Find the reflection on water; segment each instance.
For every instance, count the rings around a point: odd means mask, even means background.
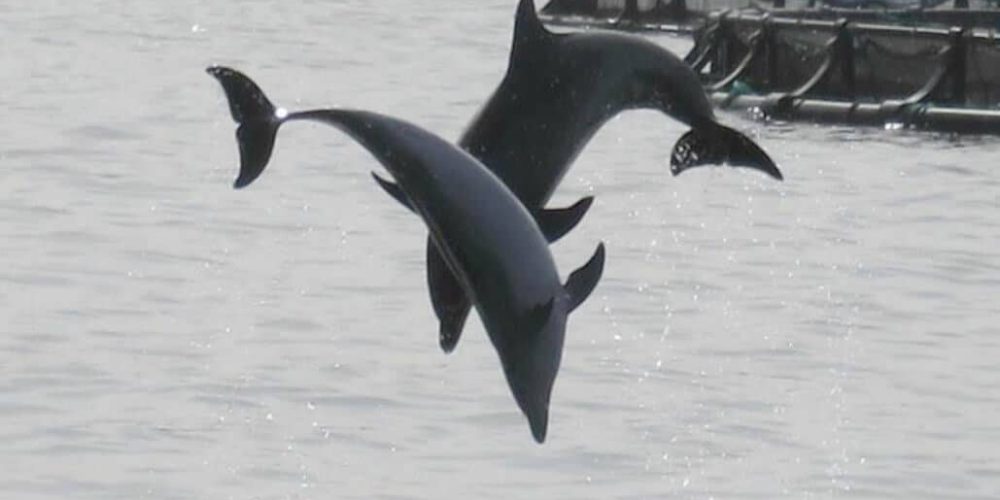
[[[1000,287],[997,139],[754,121],[729,113],[723,120],[750,132],[780,163],[788,180],[780,184],[746,170],[701,169],[670,179],[666,157],[684,127],[652,112],[627,112],[601,131],[559,188],[554,207],[593,193],[598,201],[578,230],[553,247],[563,274],[585,260],[599,239],[608,243],[606,276],[590,300],[570,318],[563,369],[555,390],[548,444],[535,445],[506,388],[495,353],[475,320],[454,355],[441,355],[423,280],[423,226],[376,187],[366,173],[377,165],[360,147],[325,128],[299,124],[283,129],[270,175],[245,191],[230,190],[237,156],[224,98],[202,68],[215,62],[244,68],[288,108],[339,104],[389,112],[455,138],[504,73],[513,9],[511,2],[391,2],[284,3],[138,3],[125,10],[103,3],[2,7],[5,121],[0,122],[0,227],[3,334],[0,338],[0,496],[12,498],[367,498],[505,498],[525,496],[581,498],[736,497],[989,498],[1000,485],[1000,462],[993,444],[1000,440],[995,291]],[[683,39],[657,38],[681,53],[689,44]]]

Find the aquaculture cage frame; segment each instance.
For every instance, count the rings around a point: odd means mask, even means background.
[[[770,117],[878,125],[897,125],[957,132],[1000,133],[1000,48],[994,32],[963,28],[907,27],[849,22],[845,19],[830,21],[780,18],[746,13],[722,13],[712,16],[708,24],[700,30],[686,60],[703,77],[713,101],[720,106],[754,108]]]

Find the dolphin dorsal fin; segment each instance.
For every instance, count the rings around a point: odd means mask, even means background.
[[[582,303],[591,293],[599,281],[603,272],[605,257],[605,249],[602,241],[598,246],[594,254],[587,263],[572,273],[570,275],[564,287],[565,291],[569,296],[570,303],[568,312],[572,311]]]
[[[575,227],[580,221],[586,213],[592,204],[594,199],[591,195],[581,199],[570,207],[554,209],[544,209],[536,213],[535,217],[540,229],[549,243],[555,242]]]
[[[541,42],[551,35],[551,34],[544,26],[538,17],[533,0],[521,0],[518,6],[515,19],[513,45],[511,53],[511,66],[520,54],[526,51],[530,51]]]

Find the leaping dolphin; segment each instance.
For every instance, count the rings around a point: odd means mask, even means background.
[[[638,36],[608,32],[558,34],[548,31],[538,18],[533,0],[521,0],[517,9],[512,47],[506,76],[458,142],[460,147],[474,156],[501,179],[532,213],[545,205],[579,153],[602,125],[625,109],[656,109],[692,127],[676,142],[671,155],[671,170],[674,176],[694,166],[723,163],[757,169],[781,181],[782,174],[767,154],[745,135],[719,123],[697,75],[684,62],[666,49]],[[439,344],[446,353],[453,350],[458,341],[470,307],[454,277],[450,275],[434,245],[427,242],[427,275],[432,303],[440,322]]]
[[[270,158],[279,125],[292,120],[312,120],[334,126],[360,143],[383,165],[396,181],[400,200],[421,217],[429,230],[430,238],[464,295],[476,308],[501,361],[506,379],[517,403],[528,419],[534,439],[541,444],[546,436],[550,396],[561,359],[567,316],[589,296],[602,275],[605,254],[602,242],[586,265],[573,272],[562,286],[545,237],[528,210],[506,186],[474,157],[416,125],[377,113],[343,109],[322,109],[288,113],[274,107],[257,85],[245,75],[226,67],[210,67],[207,71],[220,82],[228,98],[232,118],[239,124],[236,134],[240,152],[240,172],[234,187],[246,187],[262,173]]]

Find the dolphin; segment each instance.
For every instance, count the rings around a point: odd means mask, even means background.
[[[718,122],[697,75],[688,65],[669,51],[639,36],[608,32],[554,33],[547,30],[538,18],[533,0],[521,0],[517,8],[512,46],[507,72],[496,90],[457,143],[499,177],[532,213],[545,205],[577,156],[602,125],[625,109],[656,109],[692,128],[676,142],[671,155],[671,171],[675,176],[694,166],[722,163],[753,168],[781,181],[783,175],[767,154],[745,135]],[[440,321],[439,342],[445,353],[454,350],[471,306],[430,240],[427,245],[427,277],[433,307]],[[392,192],[391,182],[382,186]]]
[[[231,68],[212,66],[206,71],[220,82],[228,98],[231,114],[238,125],[236,134],[240,153],[240,172],[234,184],[237,189],[249,185],[262,173],[270,158],[279,125],[292,120],[313,120],[338,128],[365,147],[391,174],[406,206],[421,217],[429,230],[430,238],[464,294],[475,307],[500,358],[505,376],[516,402],[528,420],[534,439],[541,444],[546,437],[550,396],[561,358],[568,315],[590,295],[603,273],[605,253],[602,242],[587,263],[572,273],[564,286],[561,282],[546,238],[532,216],[505,184],[471,155],[426,130],[402,120],[372,112],[344,109],[324,109],[290,112],[275,107],[251,79]]]

